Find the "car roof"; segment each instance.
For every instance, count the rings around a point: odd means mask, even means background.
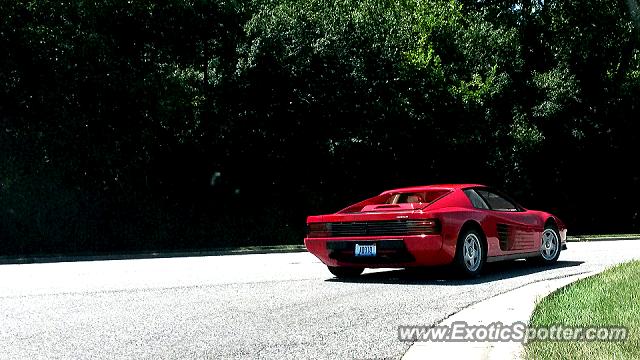
[[[394,193],[399,192],[405,192],[433,190],[446,190],[461,189],[477,187],[486,187],[485,185],[477,184],[467,184],[441,184],[418,186],[400,188],[384,191],[382,194]]]

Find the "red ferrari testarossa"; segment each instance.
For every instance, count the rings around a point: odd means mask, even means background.
[[[542,263],[553,263],[558,259],[561,249],[566,249],[566,227],[562,221],[547,212],[525,209],[507,196],[486,186],[474,184],[451,184],[411,187],[386,191],[379,195],[352,205],[334,214],[307,217],[307,234],[304,241],[307,249],[327,265],[332,274],[338,277],[350,277],[360,275],[365,268],[400,268],[433,265],[453,264],[463,275],[474,276],[480,273],[485,263],[509,259],[526,258]]]

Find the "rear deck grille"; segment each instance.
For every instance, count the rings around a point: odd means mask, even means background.
[[[327,230],[326,237],[378,236],[412,235],[431,234],[439,232],[439,224],[433,220],[394,220],[390,221],[351,222],[337,222],[327,223]]]

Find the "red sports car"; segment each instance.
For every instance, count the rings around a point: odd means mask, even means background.
[[[336,213],[327,215],[309,216],[307,220],[307,235],[304,241],[307,249],[327,265],[331,273],[338,277],[350,277],[360,275],[365,268],[400,268],[431,265],[453,264],[463,275],[474,276],[480,273],[485,263],[518,258],[526,258],[542,263],[553,263],[558,259],[561,249],[566,249],[566,226],[557,217],[545,212],[525,209],[507,196],[486,186],[473,184],[452,184],[412,187],[386,191],[379,195],[352,205]]]

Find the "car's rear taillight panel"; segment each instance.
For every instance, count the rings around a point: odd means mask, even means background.
[[[307,237],[311,238],[332,237],[347,237],[370,236],[397,236],[438,234],[441,230],[441,225],[438,219],[420,219],[418,220],[369,221],[353,222],[308,223],[307,228]]]
[[[307,225],[307,237],[309,238],[313,238],[330,237],[331,235],[330,227],[330,223],[310,223],[308,224]]]

